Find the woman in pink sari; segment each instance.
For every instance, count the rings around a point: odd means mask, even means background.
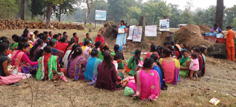
[[[136,94],[133,96],[137,96],[143,100],[149,99],[147,100],[153,100],[157,98],[159,98],[160,94],[161,87],[160,82],[159,74],[154,70],[152,70],[153,66],[153,61],[154,63],[153,59],[149,58],[146,58],[143,65],[143,69],[137,72],[137,87]]]
[[[32,73],[31,71],[35,69],[35,71],[38,67],[38,62],[36,61],[37,62],[32,62],[29,58],[26,53],[28,53],[30,49],[30,45],[27,43],[19,43],[18,50],[14,52],[13,53],[11,57],[12,61],[12,64],[10,65],[16,66],[16,67],[18,70],[18,72],[27,73]]]

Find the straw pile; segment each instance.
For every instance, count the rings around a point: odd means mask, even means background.
[[[199,25],[201,32],[210,32],[211,29],[205,25]]]
[[[191,24],[191,25],[184,26],[175,32],[175,41],[178,43],[182,43],[186,44],[187,48],[190,49],[196,46],[201,45],[206,46],[204,47],[209,47],[213,44],[209,42],[205,40],[204,40],[203,36],[201,34],[201,30],[199,26]]]
[[[110,38],[111,37],[116,38],[117,34],[116,29],[117,29],[117,25],[112,21],[108,21],[108,22],[104,24],[104,27],[100,28],[98,32],[102,34],[105,38]]]

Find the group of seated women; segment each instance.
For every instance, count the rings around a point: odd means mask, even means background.
[[[176,85],[180,79],[179,76],[189,76],[192,70],[191,67],[195,67],[199,65],[199,71],[193,70],[193,73],[199,73],[200,76],[204,76],[205,72],[205,58],[203,54],[205,48],[201,47],[197,47],[193,48],[193,53],[196,53],[195,58],[200,62],[196,63],[191,63],[193,62],[184,44],[165,43],[165,47],[151,45],[150,52],[147,53],[144,58],[141,57],[142,51],[138,48],[134,53],[134,55],[128,60],[126,62],[122,51],[119,51],[119,45],[114,45],[114,51],[111,51],[109,47],[105,42],[103,36],[99,33],[94,44],[88,33],[80,44],[76,32],[69,42],[68,39],[67,33],[51,35],[52,33],[45,32],[39,34],[37,30],[31,38],[29,31],[26,29],[22,37],[13,34],[12,38],[15,42],[11,47],[12,53],[9,49],[9,40],[5,37],[1,37],[0,42],[0,84],[4,85],[18,82],[23,79],[22,73],[35,75],[37,80],[60,80],[67,81],[66,77],[70,78],[74,81],[82,80],[87,81],[89,85],[93,85],[97,88],[110,90],[113,91],[119,89],[124,88],[124,94],[130,96],[144,100],[153,100],[159,97],[161,88],[163,90],[167,90],[167,83]],[[126,71],[129,76],[124,77]],[[33,40],[32,37],[36,37]],[[12,71],[18,71],[15,73]]]

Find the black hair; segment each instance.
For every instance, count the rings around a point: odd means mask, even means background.
[[[7,37],[3,36],[0,38],[1,42],[4,42],[8,44],[10,43]]]
[[[75,48],[73,55],[72,53],[71,59],[73,59],[82,54],[82,49],[80,47],[76,47],[76,50]]]
[[[218,27],[218,24],[214,24],[214,27]]]
[[[71,55],[77,47],[81,47],[80,46],[79,44],[74,44],[72,47],[71,51],[68,56],[68,60],[69,60]]]
[[[138,49],[135,51],[135,55],[133,56],[133,60],[130,62],[134,63],[134,61],[135,61],[137,65],[140,59],[141,51],[142,50]]]
[[[163,53],[161,53],[165,56],[163,57],[169,57],[172,53],[173,52],[169,49],[165,48],[164,50],[163,48]]]
[[[152,69],[152,67],[154,60],[151,58],[146,58],[143,65],[143,69]]]
[[[54,34],[53,37],[55,39],[60,36],[58,34]]]
[[[88,33],[86,33],[86,36],[90,34]]]
[[[200,51],[199,47],[194,47],[193,49],[195,52],[200,53]]]
[[[42,39],[38,39],[35,44],[30,51],[30,57],[32,58],[34,54],[34,52],[38,47],[40,45],[44,42],[43,41]]]
[[[46,31],[43,32],[45,36],[46,35],[49,33]]]
[[[55,41],[51,40],[50,39],[49,44],[51,47],[55,45],[57,43]]]
[[[232,29],[232,26],[227,26],[226,29]]]
[[[87,39],[86,41],[85,39],[84,46],[86,46],[90,43]]]
[[[173,41],[171,41],[171,45],[175,45],[175,42]]]
[[[158,60],[158,56],[155,54],[153,54],[149,57],[153,59],[156,64],[160,67],[162,74],[163,80],[165,78],[164,75],[164,71],[162,66],[159,62]]]
[[[43,35],[41,39],[42,39],[45,43],[48,38],[48,36],[44,35],[44,37]]]
[[[52,51],[50,46],[48,45],[44,47],[43,51],[47,53],[51,53]]]
[[[73,38],[76,34],[78,33],[73,33]]]
[[[164,42],[164,45],[169,45],[169,43],[168,42]]]
[[[66,50],[65,53],[67,51],[68,47],[70,47],[74,42],[75,44],[76,39],[75,41],[75,38],[71,38],[71,41],[70,41],[68,46],[67,46],[65,50]]]
[[[5,42],[1,41],[0,42],[0,53],[2,53],[7,49],[9,48],[9,44]]]
[[[185,49],[186,47],[186,46],[183,42],[182,44],[184,47]]]
[[[123,23],[123,25],[125,25],[125,24],[124,20],[119,21]]]
[[[112,64],[112,59],[111,55],[109,51],[104,51],[103,53],[105,65],[104,67],[106,68],[106,67],[110,68],[114,66],[113,62]]]
[[[182,53],[183,55],[185,52],[189,53],[189,51],[187,50],[183,50]]]
[[[204,47],[198,47],[200,48],[200,52],[203,53],[205,53],[203,52],[207,49]]]
[[[198,58],[198,57],[197,53],[191,53],[191,57],[194,59]]]
[[[152,52],[155,52],[156,51],[156,47],[153,43],[150,48],[151,53]]]
[[[68,32],[63,32],[63,36],[64,35]]]
[[[63,36],[60,40],[62,42],[66,42],[67,38],[67,36]]]
[[[35,36],[38,32],[38,30],[34,31],[34,32]]]
[[[23,43],[19,43],[18,46],[18,50],[23,50],[23,48],[26,48],[31,46],[27,43],[21,42]]]
[[[11,38],[12,38],[12,40],[16,42],[16,38],[19,36],[17,34],[13,34]]]
[[[117,52],[119,51],[119,45],[116,44],[114,47],[114,51]]]
[[[37,37],[41,39],[43,38],[44,34],[42,33],[40,33]]]
[[[102,42],[101,44],[101,41],[97,41],[95,44],[95,47],[96,49],[100,47],[98,46],[101,46]]]
[[[23,43],[29,42],[27,41],[29,40],[25,37],[21,38],[20,42]]]
[[[52,31],[49,31],[49,35],[52,34]]]
[[[24,35],[26,35],[26,38],[29,32],[30,31],[26,28],[25,30],[24,28],[23,35],[24,38]]]
[[[98,55],[98,51],[95,47],[91,52],[91,56],[94,57]]]
[[[57,34],[60,36],[63,34],[59,33]]]

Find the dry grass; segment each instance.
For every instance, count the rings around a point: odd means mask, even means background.
[[[206,76],[202,78],[201,77],[199,82],[195,81],[191,81],[187,78],[180,78],[180,82],[176,86],[168,84],[168,91],[162,91],[159,99],[153,102],[149,102],[137,100],[131,98],[123,95],[123,90],[112,92],[106,90],[98,89],[92,86],[86,85],[89,83],[82,81],[77,81],[75,82],[69,79],[68,82],[57,81],[59,82],[45,81],[36,81],[35,78],[30,78],[34,94],[34,104],[37,103],[37,106],[41,107],[48,107],[46,106],[55,107],[53,106],[62,107],[82,107],[86,106],[90,107],[99,106],[104,107],[108,106],[112,106],[119,107],[117,106],[136,107],[147,107],[151,106],[155,107],[159,106],[162,107],[177,106],[190,107],[201,106],[206,107],[213,106],[208,102],[211,98],[215,97],[221,100],[219,107],[228,106],[236,107],[236,98],[231,94],[236,94],[236,67],[235,62],[229,62],[225,60],[207,57]],[[20,82],[21,86],[0,86],[0,94],[1,92],[0,103],[1,107],[16,106],[22,107],[24,106],[28,107],[31,103],[31,91],[26,79]],[[22,30],[14,30],[10,31],[1,31],[0,35],[5,35],[9,37],[11,34],[22,32]],[[70,36],[75,31],[79,33],[79,36],[84,34],[88,31],[66,30]],[[127,51],[125,54],[127,59],[130,55]],[[37,98],[36,99],[37,87],[39,85]],[[56,30],[55,32],[62,32],[65,30]],[[210,82],[206,82],[206,78],[210,78]],[[95,31],[92,35],[97,33]],[[38,31],[44,31],[43,29]]]

